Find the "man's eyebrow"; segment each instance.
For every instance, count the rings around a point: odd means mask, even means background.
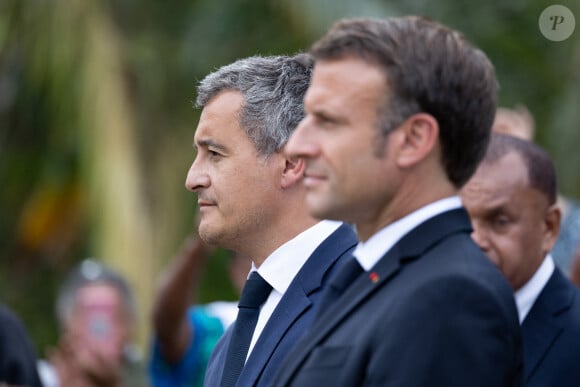
[[[201,140],[200,140],[196,143],[194,145],[195,148],[202,147],[206,148],[211,147],[225,152],[227,149],[225,146],[218,143],[210,139],[203,139]]]
[[[489,217],[493,217],[506,213],[506,204],[503,202],[495,204],[494,204],[486,208],[486,216]]]
[[[333,115],[323,108],[319,108],[321,109],[315,109],[309,112],[312,115],[321,119],[326,120],[331,122],[342,123],[347,122],[346,118],[341,116]]]

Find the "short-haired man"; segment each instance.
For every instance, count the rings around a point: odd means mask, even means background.
[[[136,310],[132,290],[123,276],[96,259],[85,259],[70,272],[60,288],[56,304],[56,311],[61,333],[57,347],[50,351],[47,359],[39,362],[40,376],[45,387],[94,386],[148,386],[145,370],[135,353],[133,341],[135,337]]]
[[[531,142],[506,135],[494,135],[484,159],[475,174],[461,191],[461,196],[474,226],[473,239],[504,274],[514,290],[522,329],[524,354],[524,385],[530,387],[571,387],[580,385],[580,369],[577,364],[580,357],[580,291],[562,274],[549,253],[558,236],[561,215],[557,200],[556,179],[554,166],[548,155],[539,147]]]
[[[518,386],[521,374],[521,339],[513,296],[508,283],[470,238],[471,225],[457,193],[476,168],[488,143],[496,102],[496,80],[493,67],[483,52],[470,45],[461,34],[422,17],[385,19],[348,19],[337,22],[310,50],[315,59],[312,82],[305,98],[306,116],[289,140],[286,150],[291,157],[304,157],[306,198],[310,213],[319,218],[338,219],[354,223],[361,242],[353,252],[355,259],[328,281],[336,299],[320,309],[314,324],[288,357],[275,385],[310,386]],[[357,271],[365,271],[353,280],[345,277]]]
[[[252,271],[242,293],[241,301],[249,284],[266,282],[272,289],[260,309],[255,327],[241,329],[241,314],[247,311],[246,301],[240,302],[237,320],[219,341],[209,361],[204,386],[269,385],[284,358],[310,325],[321,287],[336,262],[356,245],[356,236],[350,226],[339,222],[317,220],[309,214],[305,201],[305,189],[301,184],[304,174],[304,160],[286,156],[282,151],[290,135],[304,115],[303,98],[310,81],[312,61],[307,54],[292,57],[253,57],[237,61],[207,76],[199,85],[197,104],[203,108],[194,139],[197,154],[187,176],[186,187],[197,193],[200,216],[199,235],[207,243],[220,246],[252,259]],[[253,333],[247,350],[238,345],[247,332]]]

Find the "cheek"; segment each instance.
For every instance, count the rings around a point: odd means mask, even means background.
[[[276,194],[276,182],[272,176],[272,171],[266,168],[253,167],[254,169],[253,173],[248,173],[240,169],[237,174],[231,175],[230,179],[227,183],[227,189],[221,191],[220,196],[225,205],[221,210],[224,217],[242,217],[249,216],[264,207],[270,206]]]
[[[494,249],[490,249],[490,250],[484,252],[486,255],[494,265],[501,268],[502,264],[499,254]]]
[[[527,243],[529,243],[527,236],[519,232],[513,232],[496,238],[494,245],[495,254],[499,263],[499,265],[508,276],[518,270],[521,260],[525,258],[525,247]]]

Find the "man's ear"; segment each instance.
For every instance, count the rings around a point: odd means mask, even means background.
[[[409,167],[418,163],[430,155],[438,142],[439,130],[437,120],[431,115],[424,113],[419,113],[411,116],[398,128],[400,137],[400,145],[397,154],[397,162],[400,167]]]
[[[291,187],[300,182],[304,175],[305,169],[305,164],[304,159],[300,158],[285,158],[285,164],[281,179],[281,188],[286,189]]]
[[[545,226],[543,247],[546,252],[549,252],[553,247],[558,237],[560,229],[561,215],[561,209],[557,203],[549,207],[546,211],[544,218],[544,222]]]

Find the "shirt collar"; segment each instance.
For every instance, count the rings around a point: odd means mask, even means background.
[[[299,234],[279,247],[256,269],[255,265],[252,263],[251,271],[257,270],[262,277],[279,293],[284,294],[292,281],[304,264],[320,244],[342,225],[342,222],[323,220]]]
[[[458,208],[462,205],[459,196],[454,195],[450,197],[438,200],[423,207],[388,225],[373,235],[365,242],[359,242],[353,253],[363,268],[368,271],[405,235],[417,226],[428,219],[446,211]]]
[[[527,283],[515,292],[515,297],[520,323],[521,325],[545,286],[546,285],[555,269],[555,265],[550,253],[544,259],[541,265]]]

